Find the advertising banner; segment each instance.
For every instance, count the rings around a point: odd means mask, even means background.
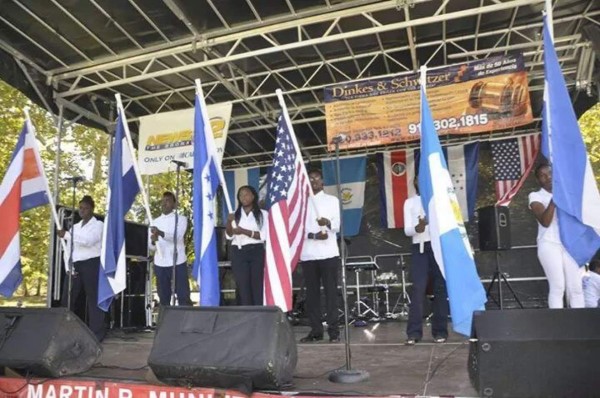
[[[176,166],[170,161],[175,160],[186,162],[191,169],[193,165],[193,136],[194,108],[181,110],[140,117],[140,123],[138,153],[138,162],[141,175],[152,175],[174,170]],[[231,102],[207,105],[207,110],[214,136],[219,160],[222,160],[227,135],[231,117],[232,106]]]
[[[488,58],[477,61],[429,70],[427,74],[427,94],[434,119],[435,127],[439,135],[456,135],[477,133],[509,128],[530,123],[533,119],[529,95],[527,75],[522,54]],[[329,149],[333,151],[332,138],[342,134],[346,137],[340,148],[346,149],[389,144],[419,139],[420,130],[420,87],[417,73],[410,73],[384,79],[363,81],[327,87],[324,92]]]

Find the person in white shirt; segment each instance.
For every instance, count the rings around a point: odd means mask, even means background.
[[[322,281],[326,300],[328,333],[330,342],[339,342],[338,311],[338,271],[341,265],[336,235],[340,227],[340,211],[338,198],[323,192],[323,182],[321,170],[314,170],[309,173],[309,179],[315,196],[308,203],[305,227],[305,238],[300,258],[306,289],[306,310],[311,328],[310,334],[300,340],[302,343],[323,340],[323,330],[320,294],[320,286]]]
[[[98,283],[103,227],[103,222],[96,219],[93,215],[95,203],[91,196],[85,195],[79,203],[79,215],[81,219],[69,232],[61,229],[57,233],[59,237],[65,239],[67,250],[71,249],[71,241],[73,237],[73,262],[71,294],[71,310],[82,290],[85,294],[87,302],[87,310],[88,326],[99,341],[103,340],[106,334],[105,319],[105,314],[98,306]],[[67,266],[67,276],[64,280],[61,305],[67,308],[68,304],[69,263]]]
[[[161,306],[171,306],[173,271],[175,274],[175,290],[177,297],[177,304],[182,305],[191,305],[187,259],[184,242],[184,237],[187,230],[187,218],[175,212],[177,201],[173,193],[168,191],[163,194],[161,204],[162,214],[154,220],[153,225],[150,229],[149,249],[154,252],[154,270],[157,280],[157,288]],[[175,263],[175,271],[173,268]]]
[[[404,204],[404,230],[406,235],[412,238],[410,275],[412,282],[411,300],[407,328],[407,345],[414,345],[422,339],[423,331],[423,306],[427,285],[430,277],[432,281],[434,298],[433,302],[432,333],[434,342],[439,343],[445,342],[448,336],[447,322],[449,313],[445,280],[435,259],[430,240],[429,230],[418,187],[418,177],[414,177],[414,184],[417,194],[407,199]]]
[[[535,168],[535,175],[541,190],[529,193],[529,207],[534,214],[538,222],[537,246],[538,258],[545,272],[549,285],[548,304],[549,308],[564,308],[563,299],[566,291],[568,305],[572,308],[584,308],[584,299],[582,285],[583,270],[569,254],[562,244],[558,224],[558,218],[555,211],[556,207],[552,199],[552,173],[549,164],[541,164]]]
[[[600,257],[596,257],[589,263],[589,271],[583,278],[583,287],[585,306],[587,308],[600,308]]]
[[[231,240],[230,253],[231,266],[241,305],[263,305],[263,295],[265,252],[264,242],[266,235],[268,213],[260,208],[258,202],[258,194],[252,186],[241,186],[237,192],[238,206],[235,212],[229,215],[226,227],[227,239]],[[233,226],[234,221],[236,226]]]

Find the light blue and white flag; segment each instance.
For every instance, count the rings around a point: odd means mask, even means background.
[[[600,247],[600,196],[569,94],[561,70],[548,27],[547,17],[544,17],[544,49],[545,83],[542,129],[542,150],[545,157],[552,163],[552,188],[553,200],[556,206],[561,241],[568,252],[580,266],[586,265]]]
[[[421,153],[419,165],[419,187],[422,203],[427,216],[432,248],[436,260],[445,279],[450,303],[453,329],[457,332],[467,336],[471,334],[472,315],[475,310],[483,310],[487,298],[476,269],[472,250],[463,221],[461,211],[435,127],[425,92],[425,84],[421,84]],[[421,82],[425,81],[425,68],[421,68]]]
[[[256,189],[257,193],[259,191],[260,171],[260,167],[255,167],[251,168],[242,168],[231,170],[225,170],[223,171],[230,198],[230,201],[235,209],[237,206],[237,191],[243,186],[249,185]],[[223,220],[227,220],[227,208],[224,202],[221,207],[223,210]]]
[[[364,202],[364,198],[366,175],[366,155],[345,157],[339,159],[340,163],[340,168],[341,198],[339,198],[342,203],[343,209],[343,214],[342,212],[344,233],[345,236],[354,236],[359,233],[362,217],[362,213]],[[326,160],[322,162],[322,168],[324,183],[324,191],[331,195],[338,196],[336,174],[336,165],[335,160]]]
[[[220,289],[215,227],[216,223],[215,202],[217,195],[217,189],[220,183],[218,168],[219,168],[213,134],[206,109],[206,105],[198,83],[195,102],[194,129],[194,140],[193,207],[194,232],[193,234],[195,257],[193,268],[193,276],[197,281],[200,288],[200,306],[218,306],[220,302]]]
[[[133,162],[125,134],[125,126],[127,122],[122,108],[119,107],[117,123],[112,149],[109,176],[108,192],[107,194],[108,200],[103,232],[101,258],[101,266],[99,270],[98,293],[98,307],[104,311],[108,311],[114,296],[124,290],[126,286],[125,220],[125,215],[130,209],[139,191],[139,187],[136,177]]]

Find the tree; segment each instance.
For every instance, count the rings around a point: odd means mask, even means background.
[[[597,182],[600,183],[600,103],[597,103],[582,115],[579,120],[580,129],[585,143],[587,147],[588,153]]]

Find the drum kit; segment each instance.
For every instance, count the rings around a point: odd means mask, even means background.
[[[410,299],[406,289],[406,282],[404,262],[402,258],[398,258],[397,265],[400,272],[400,276],[394,272],[384,272],[378,274],[379,268],[374,262],[370,264],[347,264],[347,270],[356,272],[356,280],[359,281],[359,273],[362,271],[372,271],[372,285],[367,287],[367,291],[371,296],[370,298],[361,296],[359,283],[356,284],[356,301],[352,313],[352,322],[357,326],[363,324],[367,321],[371,321],[375,322],[390,319],[406,318],[408,314]],[[390,311],[390,287],[399,285],[401,286],[401,291],[394,305]],[[383,301],[380,297],[380,293],[384,295]]]

